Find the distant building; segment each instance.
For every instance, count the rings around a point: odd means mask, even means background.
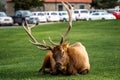
[[[43,0],[45,1],[44,6],[44,8],[42,8],[46,11],[61,11],[65,9],[61,3],[63,1],[71,3],[75,10],[76,9],[90,9],[90,3],[92,3],[92,0]]]
[[[92,0],[44,0],[44,5],[41,7],[36,8],[38,9],[32,9],[35,10],[49,11],[60,11],[65,10],[65,9],[61,3],[63,1],[71,3],[75,10],[76,9],[90,9],[91,5],[90,7],[90,3],[92,3]],[[13,1],[12,3],[12,0],[5,0],[6,2],[6,13],[10,15],[13,15],[15,11],[14,6],[15,5]]]
[[[13,15],[15,11],[14,6],[14,2],[13,4],[12,0],[5,0],[6,2],[6,13],[9,15]]]

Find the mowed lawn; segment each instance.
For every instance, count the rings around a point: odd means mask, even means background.
[[[86,75],[79,75],[79,74],[71,76],[59,75],[55,76],[48,74],[42,75],[38,73],[38,71],[42,65],[42,63],[47,52],[48,51],[44,51],[40,50],[29,42],[29,38],[22,27],[10,28],[0,28],[0,80],[119,80],[120,78],[120,20],[111,20],[107,21],[103,20],[104,21],[85,21],[73,22],[73,26],[69,35],[66,39],[70,41],[70,45],[76,42],[81,42],[86,48],[87,49],[90,61],[91,67],[90,73]],[[33,33],[35,37],[36,37],[38,41],[42,42],[43,38],[49,45],[48,39],[49,35],[55,43],[60,41],[60,34],[62,34],[66,31],[68,23],[64,23],[59,23],[40,25],[33,29]]]

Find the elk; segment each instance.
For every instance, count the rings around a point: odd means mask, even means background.
[[[55,75],[59,73],[63,74],[74,75],[78,73],[81,74],[87,74],[90,70],[89,58],[86,50],[83,44],[82,46],[82,43],[78,42],[74,43],[76,44],[70,45],[69,46],[69,42],[65,40],[69,33],[72,27],[72,15],[73,7],[67,2],[62,2],[62,3],[66,9],[68,13],[69,17],[69,23],[68,28],[64,35],[60,37],[62,38],[61,39],[59,43],[56,43],[52,41],[50,37],[49,38],[49,42],[54,46],[47,45],[45,41],[43,39],[43,43],[38,42],[32,34],[32,33],[31,29],[36,26],[35,25],[33,26],[29,26],[26,20],[26,26],[23,25],[24,28],[26,32],[30,38],[31,39],[31,43],[38,47],[41,50],[48,50],[48,52],[45,57],[43,64],[39,71],[42,75],[43,74],[45,73],[45,69],[48,68],[49,68],[49,72],[50,74],[54,74]]]

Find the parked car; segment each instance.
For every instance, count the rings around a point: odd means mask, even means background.
[[[86,9],[75,9],[74,12],[76,19],[77,20],[87,20],[87,19],[89,15],[89,11]]]
[[[0,25],[13,25],[13,21],[11,17],[7,16],[5,12],[0,12]]]
[[[96,12],[108,12],[106,10],[96,9],[90,9],[89,12],[89,14]]]
[[[46,11],[47,20],[48,22],[55,21],[59,21],[60,19],[58,11]]]
[[[29,23],[36,24],[37,22],[37,24],[41,22],[47,22],[47,18],[45,12],[33,12],[31,13],[34,15],[30,16]]]
[[[20,10],[16,11],[17,12],[13,15],[15,16],[12,16],[14,23],[19,23],[17,24],[21,25],[25,23],[25,18],[28,22],[30,16],[32,16],[32,13],[28,10]]]
[[[120,19],[120,9],[107,9],[107,12],[112,14],[118,19]]]
[[[120,19],[120,9],[116,9],[113,14],[117,19]]]
[[[117,18],[113,15],[106,12],[96,12],[92,13],[89,15],[87,20],[106,20],[111,19],[115,19]]]
[[[67,11],[59,11],[60,21],[65,21],[63,22],[69,21],[69,17]],[[72,15],[72,20],[75,21],[76,21],[76,19],[74,13]]]

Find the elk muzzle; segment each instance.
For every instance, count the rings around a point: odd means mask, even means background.
[[[57,62],[55,66],[57,70],[58,70],[64,73],[66,71],[66,67],[62,65],[64,64],[61,64],[63,63]]]

